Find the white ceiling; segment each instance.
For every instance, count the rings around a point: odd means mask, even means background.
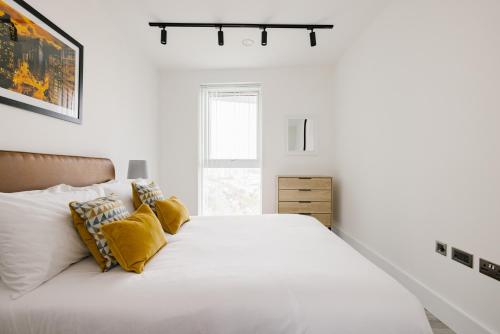
[[[135,44],[162,69],[209,69],[273,67],[334,64],[343,51],[356,37],[387,4],[389,0],[259,0],[248,1],[228,0],[151,0],[133,1],[111,0],[116,14],[127,24],[121,24],[121,29],[125,29],[128,40],[133,39]],[[268,30],[268,46],[264,47],[260,46],[260,29],[224,29],[225,46],[217,46],[217,30],[213,28],[168,28],[168,42],[166,46],[160,44],[160,29],[147,26],[149,21],[186,22],[278,23],[317,24],[335,24],[334,30],[316,30],[318,45],[312,49],[309,45],[309,38],[307,30]],[[246,47],[241,43],[244,38],[254,39],[255,43],[252,47]]]

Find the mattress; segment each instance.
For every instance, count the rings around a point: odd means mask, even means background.
[[[259,216],[194,217],[174,236],[167,235],[168,243],[147,265],[143,274],[127,273],[118,267],[102,274],[92,258],[87,258],[73,265],[35,290],[16,300],[12,300],[6,287],[0,284],[0,333],[45,333],[49,334],[84,333],[102,334],[125,333],[252,333],[427,334],[431,333],[423,308],[417,299],[397,282],[363,257],[313,218],[299,215],[265,215]]]

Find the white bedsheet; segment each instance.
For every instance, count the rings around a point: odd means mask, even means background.
[[[295,215],[266,215],[247,217],[193,217],[176,236],[168,236],[169,243],[148,264],[142,274],[126,273],[119,267],[102,274],[92,258],[87,258],[69,268],[35,290],[16,300],[11,300],[7,288],[0,284],[0,333],[94,334],[131,333],[228,333],[241,334],[248,333],[431,334],[430,328],[421,305],[413,295],[312,218]]]

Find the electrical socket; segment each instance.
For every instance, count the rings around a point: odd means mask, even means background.
[[[489,261],[480,258],[480,267],[479,271],[483,274],[500,281],[500,265],[498,265]]]
[[[462,264],[471,268],[473,268],[473,255],[464,251],[460,250],[456,248],[452,247],[452,259]]]
[[[447,256],[447,244],[439,241],[436,241],[435,250],[438,254],[445,256]]]

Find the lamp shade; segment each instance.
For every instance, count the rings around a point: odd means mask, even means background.
[[[129,160],[128,173],[128,179],[148,178],[148,174],[147,161],[145,160]]]

